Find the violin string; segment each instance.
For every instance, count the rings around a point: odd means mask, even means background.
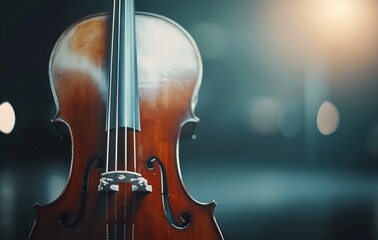
[[[128,122],[127,123],[128,115],[128,102],[125,102],[125,131],[125,171],[127,171],[127,159],[128,159],[127,155],[128,149],[127,132]],[[124,240],[126,239],[126,235],[127,233],[126,228],[127,210],[126,212],[127,206],[126,202],[127,196],[127,189],[125,185],[124,187],[124,198],[123,219],[123,229],[124,233],[123,236]],[[130,67],[129,66],[127,59],[128,56],[126,56],[125,51],[127,49],[123,49],[125,56],[124,54],[125,66],[125,70],[126,74],[125,75],[125,86],[127,86],[129,78],[127,77],[126,76],[130,76],[127,68],[126,67]],[[129,1],[123,1],[124,5],[123,7],[124,11],[123,14],[124,20],[123,18],[124,24],[124,31],[128,30],[126,19],[127,15],[127,2]],[[126,48],[127,47],[125,43],[127,43],[126,39],[128,36],[128,34],[123,36],[125,36],[124,43],[124,47]],[[129,100],[131,98],[127,97],[125,99]],[[128,93],[128,91],[125,92]]]
[[[128,110],[128,102],[126,102],[125,107],[126,117],[125,136],[125,171],[129,170],[127,168],[128,159],[127,157],[128,143],[127,132],[128,122],[127,122],[129,114]],[[124,8],[124,25],[125,31],[129,29],[128,21],[127,16],[128,16],[127,12],[128,8],[128,4],[127,6],[128,1],[126,1]],[[129,72],[130,70],[130,64],[128,64],[127,58],[130,57],[125,55],[125,66],[129,68],[129,69],[125,69],[126,74],[125,75],[125,76],[130,76]],[[124,49],[126,52],[127,53],[126,49],[128,49],[126,43],[128,43],[128,35],[126,31],[125,34],[125,49]],[[128,77],[126,77],[125,81],[126,80],[132,80]],[[125,98],[128,100],[131,98],[127,97]],[[127,81],[125,84],[126,84],[127,87]],[[130,91],[126,91],[127,93]]]
[[[131,41],[130,45],[131,52],[132,54],[131,59],[134,63],[131,70],[132,71],[133,81],[133,90],[132,92],[134,95],[132,98],[133,100],[133,128],[134,126],[133,133],[133,150],[134,168],[134,172],[137,172],[137,164],[136,131],[136,121],[137,115],[135,105],[136,107],[136,97],[138,102],[139,100],[139,96],[135,96],[135,94],[135,93],[139,93],[138,88],[137,90],[138,85],[137,64],[137,58],[136,37],[135,14],[135,8],[134,1],[130,1],[131,7],[130,5],[130,9],[131,15],[130,13],[131,29]],[[133,194],[132,205],[132,222],[133,220],[132,227],[132,240],[134,240],[135,218],[135,193]]]
[[[131,12],[130,16],[131,26],[131,41],[130,45],[131,52],[132,54],[131,59],[135,64],[133,64],[131,71],[132,71],[133,81],[133,89],[132,93],[134,94],[138,92],[137,85],[138,87],[137,80],[138,82],[136,65],[136,56],[137,51],[136,47],[135,30],[135,24],[134,1],[130,1],[131,7],[130,6]],[[137,156],[136,149],[136,117],[137,119],[136,112],[136,107],[135,109],[136,104],[137,104],[135,100],[138,96],[134,96],[132,97],[133,101],[133,125],[134,129],[133,134],[133,144],[134,168],[134,172],[136,172],[136,160]]]
[[[112,92],[113,72],[113,65],[114,47],[115,19],[115,14],[116,0],[114,0],[112,23],[111,45],[110,48],[110,64],[109,69],[108,90],[108,99],[107,120],[107,136],[106,165],[106,172],[110,171],[109,170],[110,147],[110,129],[111,123],[110,125],[111,120],[112,100]]]
[[[115,138],[116,143],[115,148],[115,157],[114,161],[115,167],[115,172],[119,171],[118,170],[118,164],[117,166],[118,158],[118,154],[119,134],[119,100],[120,70],[120,46],[121,42],[120,40],[121,34],[120,36],[121,26],[121,16],[120,18],[121,10],[121,2],[123,1],[117,1],[118,5],[118,11],[117,18],[118,16],[117,37],[117,89],[116,108],[116,112],[117,110],[116,117],[116,134]],[[117,221],[117,200],[118,194],[116,193],[114,197],[115,198],[114,209],[114,239],[116,239],[117,233],[116,223]]]
[[[116,106],[116,125],[115,132],[116,130],[115,141],[116,141],[115,148],[115,157],[114,161],[115,167],[115,171],[119,170],[118,169],[117,163],[118,155],[118,148],[119,140],[118,142],[119,131],[118,127],[119,127],[119,94],[120,88],[119,90],[120,80],[120,29],[121,25],[120,21],[120,17],[118,15],[117,38],[117,79],[117,87]],[[120,1],[119,3],[118,1],[119,9],[121,6]]]
[[[124,170],[127,171],[127,160],[128,158],[127,153],[128,143],[127,139],[128,125],[128,102],[124,102],[125,119],[124,134],[124,161],[125,167],[124,165]],[[121,35],[121,21],[124,21],[123,32],[124,34],[125,32],[126,23],[125,25],[125,19],[122,19],[122,17],[125,17],[125,12],[126,14],[125,8],[126,6],[125,1],[120,1],[119,14],[120,12],[119,19],[119,35],[122,40],[125,41],[125,37]],[[123,187],[124,195],[124,202],[125,200],[123,207],[123,239],[126,240],[126,233],[127,235],[126,226],[126,197],[127,189],[125,184],[123,184],[122,189]],[[126,91],[124,91],[124,94],[127,94],[127,79],[126,74],[123,74],[124,79],[124,86],[126,87]],[[120,48],[120,52],[122,49],[122,53],[123,61],[125,61],[125,50],[124,48]],[[126,95],[124,99],[127,101],[128,97]],[[123,62],[122,67],[125,67],[125,62]],[[125,73],[128,69],[122,69]],[[124,4],[125,6],[121,5]]]
[[[114,0],[113,5],[112,27],[111,41],[110,52],[110,64],[109,68],[108,91],[108,95],[107,126],[107,140],[106,161],[106,174],[109,170],[110,152],[110,136],[112,104],[112,97],[113,77],[114,45],[115,23],[115,17],[116,1],[118,0]],[[108,202],[108,191],[106,191],[105,205],[106,211],[105,210],[106,218],[106,234],[108,237],[108,226],[109,216],[108,207],[109,209]]]

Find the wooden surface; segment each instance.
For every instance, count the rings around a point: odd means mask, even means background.
[[[138,14],[136,19],[137,23],[137,40],[141,127],[140,133],[128,129],[127,136],[128,159],[133,159],[133,147],[136,146],[136,167],[132,161],[128,161],[128,170],[140,172],[153,188],[152,193],[133,193],[129,184],[120,185],[120,191],[116,193],[97,192],[97,188],[101,173],[105,171],[106,143],[105,121],[106,116],[107,70],[109,24],[105,15],[98,15],[79,21],[64,33],[57,43],[52,55],[50,65],[50,78],[58,110],[55,121],[68,123],[71,135],[73,159],[68,183],[61,196],[54,202],[45,206],[37,206],[37,217],[29,239],[194,239],[199,240],[222,239],[222,235],[213,216],[214,203],[204,204],[196,202],[187,192],[182,181],[178,159],[178,143],[182,126],[186,123],[198,121],[193,112],[202,75],[202,64],[197,48],[185,31],[171,21],[154,15]],[[181,217],[190,215],[189,226],[179,227],[183,222]],[[124,143],[120,140],[120,159],[123,159]],[[120,139],[124,139],[124,129],[120,129]],[[117,167],[124,168],[124,163],[120,162]]]

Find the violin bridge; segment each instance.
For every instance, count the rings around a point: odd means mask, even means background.
[[[101,178],[99,182],[98,189],[99,192],[104,192],[108,191],[117,192],[119,191],[119,184],[126,183],[132,184],[132,191],[135,192],[152,192],[152,186],[147,184],[147,179],[143,178],[141,174],[135,172],[125,171],[111,171],[113,172],[109,172],[103,173]]]

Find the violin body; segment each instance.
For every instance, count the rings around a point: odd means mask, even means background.
[[[152,187],[152,191],[148,193],[133,192],[131,184],[121,184],[117,192],[99,192],[99,180],[105,169],[106,148],[109,135],[113,136],[116,132],[106,130],[107,94],[107,75],[109,63],[109,48],[110,16],[103,14],[94,15],[81,20],[65,31],[56,44],[51,57],[49,67],[50,81],[57,108],[57,113],[54,121],[66,124],[69,130],[72,143],[72,156],[70,173],[66,187],[58,198],[53,202],[43,206],[36,204],[37,217],[30,235],[28,239],[138,239],[181,240],[186,239],[197,240],[224,239],[213,215],[215,203],[203,204],[194,200],[186,190],[181,177],[178,156],[178,145],[182,129],[185,124],[198,122],[194,110],[202,75],[202,64],[198,49],[190,36],[179,26],[171,20],[157,15],[145,13],[136,13],[136,28],[138,83],[140,111],[140,131],[123,128],[116,134],[120,136],[120,146],[125,145],[125,141],[134,143],[134,148],[121,148],[117,150],[120,157],[128,157],[134,160],[119,166],[134,169],[144,177]]]

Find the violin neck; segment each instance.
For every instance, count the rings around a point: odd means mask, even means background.
[[[107,130],[122,127],[129,128],[140,131],[139,101],[138,86],[136,41],[135,18],[135,13],[134,0],[114,0],[111,34],[110,49],[108,97],[107,122]]]

